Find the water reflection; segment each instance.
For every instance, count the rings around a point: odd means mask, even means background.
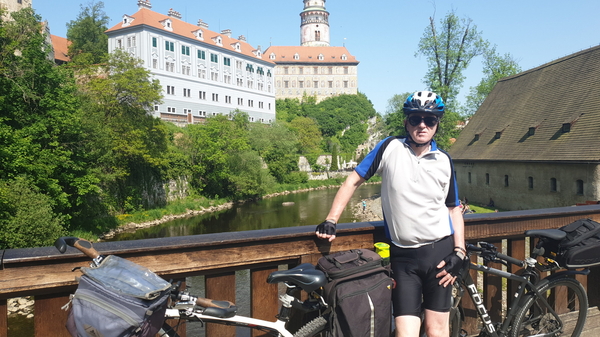
[[[219,212],[175,220],[161,225],[139,230],[134,233],[124,233],[117,235],[111,241],[135,240],[140,239],[179,236],[262,229],[310,225],[315,225],[321,222],[326,216],[337,191],[336,187],[322,190],[291,194],[267,199],[256,202],[251,202],[235,206],[231,209]],[[362,185],[358,188],[340,219],[339,223],[356,221],[352,214],[350,205],[354,205],[364,199],[380,193],[380,184]],[[293,202],[293,205],[285,206],[281,204]]]

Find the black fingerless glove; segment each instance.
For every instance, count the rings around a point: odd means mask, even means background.
[[[317,225],[316,230],[319,234],[335,235],[336,233],[336,223],[331,220],[327,220],[321,223],[322,224]]]
[[[443,269],[453,276],[459,276],[464,268],[466,260],[464,257],[464,255],[458,252],[454,251],[443,259],[445,262]]]

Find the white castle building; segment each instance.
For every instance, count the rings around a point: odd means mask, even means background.
[[[304,0],[304,10],[300,13],[301,21],[301,40],[300,46],[271,46],[265,52],[265,56],[276,64],[275,71],[275,94],[277,99],[290,98],[296,98],[300,99],[305,95],[316,96],[318,102],[326,98],[342,94],[358,94],[358,62],[344,46],[340,47],[330,46],[329,12],[325,10],[325,0]]]
[[[182,21],[179,13],[171,9],[167,15],[160,14],[151,10],[152,6],[149,0],[138,0],[138,11],[131,15],[124,15],[121,21],[106,32],[108,36],[109,52],[121,49],[142,60],[143,64],[162,85],[164,92],[163,104],[154,106],[154,115],[162,119],[178,123],[200,123],[207,117],[222,114],[229,115],[235,108],[248,113],[250,121],[268,123],[275,121],[274,62],[263,55],[259,45],[257,49],[247,43],[245,37],[231,38],[231,30],[224,30],[219,33],[209,30],[208,25],[201,20],[195,25]]]

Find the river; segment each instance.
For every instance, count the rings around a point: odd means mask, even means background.
[[[337,188],[324,189],[298,193],[294,193],[236,205],[227,210],[174,220],[167,223],[139,230],[133,233],[119,233],[111,241],[119,241],[203,234],[238,231],[310,225],[316,225],[324,220],[328,213],[332,202],[337,192]],[[366,184],[359,187],[353,196],[338,222],[343,223],[358,221],[352,214],[352,206],[364,199],[380,193],[381,184]],[[294,203],[287,206],[283,204]]]

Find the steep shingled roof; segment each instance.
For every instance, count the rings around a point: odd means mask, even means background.
[[[264,56],[258,57],[257,52],[258,49],[253,47],[245,41],[232,38],[224,34],[215,32],[205,28],[192,24],[186,22],[174,17],[158,13],[146,8],[140,8],[135,14],[126,16],[134,20],[125,23],[122,21],[106,31],[107,34],[123,29],[145,25],[151,27],[164,31],[168,31],[174,34],[216,47],[225,49],[232,52],[236,52],[268,63],[274,63]],[[166,20],[170,20],[172,24],[170,30],[165,29],[162,22]],[[200,40],[195,34],[198,30],[202,30],[203,40]],[[221,37],[222,41],[220,46],[215,40],[217,37]],[[235,47],[238,43],[240,47],[238,51]]]
[[[292,46],[270,46],[264,53],[263,57],[269,59],[277,64],[290,63],[304,63],[317,64],[340,63],[345,63],[355,65],[359,63],[354,56],[350,54],[348,50],[344,47],[334,47]],[[271,57],[272,54],[276,56],[273,60]],[[347,56],[345,60],[341,57],[344,55]],[[322,58],[318,58],[321,54]]]
[[[51,41],[54,51],[54,58],[57,60],[64,62],[68,62],[70,61],[70,57],[68,55],[68,47],[71,43],[66,38],[57,36],[55,35],[50,35]]]
[[[502,79],[497,84],[463,130],[449,151],[454,160],[546,161],[564,161],[569,162],[600,161],[600,45],[562,58],[516,75]]]

